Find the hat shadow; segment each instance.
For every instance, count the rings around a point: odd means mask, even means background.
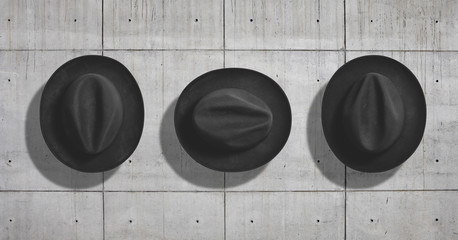
[[[270,162],[275,161],[275,157],[273,160],[255,169],[247,171],[239,172],[226,172],[225,177],[226,178],[225,185],[226,188],[236,187],[240,185],[242,185],[248,182],[249,182],[255,178],[262,172],[266,169]]]
[[[183,179],[195,185],[211,188],[234,187],[246,183],[255,177],[264,170],[266,165],[253,170],[240,173],[231,173],[227,172],[223,175],[223,172],[216,171],[201,165],[195,161],[183,150],[175,132],[174,115],[175,107],[178,99],[175,99],[167,108],[161,121],[160,132],[160,143],[163,156],[171,168]],[[219,175],[226,177],[227,178],[229,174],[237,174],[237,178],[234,178],[229,185],[224,185],[223,181],[215,181],[215,177]],[[183,163],[183,161],[194,161],[190,164]],[[191,167],[183,167],[183,165],[191,165]],[[182,154],[186,154],[186,157],[183,157]]]
[[[74,189],[87,189],[102,184],[104,180],[109,178],[117,171],[112,171],[104,172],[104,174],[98,173],[86,173],[75,170],[65,165],[55,158],[47,146],[42,135],[40,124],[40,106],[41,96],[44,88],[44,84],[34,95],[28,107],[26,117],[25,125],[26,144],[30,158],[35,166],[43,176],[52,182],[62,187]]]
[[[344,174],[346,181],[342,181],[341,176],[334,171],[329,171],[335,169],[339,169],[342,164],[332,152],[329,147],[325,138],[322,126],[321,116],[322,100],[326,87],[326,85],[320,89],[318,93],[314,98],[308,115],[307,124],[307,130],[308,144],[312,157],[313,155],[312,161],[315,159],[320,159],[321,164],[314,161],[314,163],[322,174],[330,181],[342,187],[355,188],[368,188],[376,186],[384,182],[394,175],[400,167],[399,166],[393,169],[379,173],[367,173],[354,170],[345,166],[347,170]],[[317,145],[326,146],[320,150],[316,147]],[[355,180],[348,181],[347,176],[351,176]]]

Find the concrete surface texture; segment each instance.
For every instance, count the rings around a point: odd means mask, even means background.
[[[291,239],[458,239],[458,167],[456,141],[458,137],[458,40],[458,2],[453,0],[338,0],[62,0],[0,0],[0,41],[0,239]],[[145,126],[141,141],[129,160],[113,171],[95,174],[79,173],[63,165],[51,154],[43,140],[39,126],[39,103],[44,84],[59,66],[72,58],[87,54],[100,54],[117,59],[127,67],[138,81],[145,103]],[[240,173],[223,173],[210,170],[193,161],[178,144],[173,125],[173,111],[178,95],[190,81],[207,71],[224,67],[243,67],[260,71],[278,82],[289,97],[293,113],[292,135],[281,153],[267,165],[252,171]],[[361,173],[345,167],[331,152],[321,130],[321,99],[327,83],[337,69],[347,61],[368,54],[385,55],[403,62],[417,77],[425,93],[428,115],[423,141],[409,160],[399,167],[388,172],[373,174]]]

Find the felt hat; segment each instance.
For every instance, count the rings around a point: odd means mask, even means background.
[[[191,82],[182,92],[177,102],[174,115],[176,133],[182,146],[191,157],[202,165],[215,170],[229,172],[247,171],[262,166],[274,158],[281,150],[289,137],[291,126],[291,109],[287,97],[279,85],[269,77],[253,70],[237,68],[212,70],[200,76]]]
[[[416,77],[408,68],[398,61],[384,56],[371,55],[357,58],[348,62],[338,69],[329,82],[324,93],[322,104],[322,124],[325,137],[331,149],[338,159],[350,168],[364,172],[381,172],[389,170],[398,166],[408,159],[414,152],[420,143],[424,132],[426,120],[426,103],[422,89]]]
[[[47,145],[56,158],[69,167],[84,172],[102,172],[115,168],[126,160],[137,147],[142,133],[144,121],[144,106],[141,92],[134,78],[127,68],[117,61],[107,57],[95,55],[80,56],[67,62],[54,72],[46,84],[41,97],[40,108],[40,122],[42,134]]]

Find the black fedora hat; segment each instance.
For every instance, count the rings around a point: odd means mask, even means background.
[[[100,172],[112,169],[124,162],[135,150],[142,134],[144,119],[144,107],[141,92],[136,81],[128,69],[119,62],[107,57],[95,55],[88,55],[79,57],[68,61],[56,70],[45,85],[40,102],[40,122],[42,134],[47,145],[56,158],[69,167],[84,172]]]
[[[369,172],[383,172],[398,166],[407,160],[414,152],[420,143],[424,132],[426,120],[426,103],[422,89],[417,79],[411,71],[401,63],[393,59],[383,56],[371,55],[357,58],[350,61],[337,70],[326,87],[322,103],[322,124],[325,137],[333,153],[347,166],[358,171]]]
[[[274,158],[281,150],[289,137],[292,119],[290,106],[287,97],[279,85],[268,76],[252,70],[237,68],[212,70],[200,76],[191,82],[182,92],[177,102],[174,115],[175,129],[179,140],[183,148],[194,160],[207,167],[214,170],[229,172],[247,171],[262,166]]]

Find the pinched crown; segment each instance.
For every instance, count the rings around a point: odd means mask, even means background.
[[[364,77],[353,85],[348,94],[344,103],[343,112],[343,125],[346,136],[353,145],[368,153],[379,153],[389,148],[399,137],[403,129],[405,114],[402,98],[392,81],[384,75],[377,73],[367,73]]]
[[[193,116],[194,126],[199,135],[208,143],[213,146],[228,150],[240,150],[252,147],[260,142],[267,137],[272,126],[273,118],[271,110],[265,102],[252,94],[244,90],[232,88],[227,88],[214,91],[205,96],[198,102],[193,111]]]
[[[123,109],[121,97],[117,89],[108,79],[101,75],[90,73],[81,76],[70,85],[66,91],[62,105],[63,114],[62,118],[67,138],[73,144],[81,151],[88,154],[97,154],[109,147],[114,140],[121,127],[123,119]]]

